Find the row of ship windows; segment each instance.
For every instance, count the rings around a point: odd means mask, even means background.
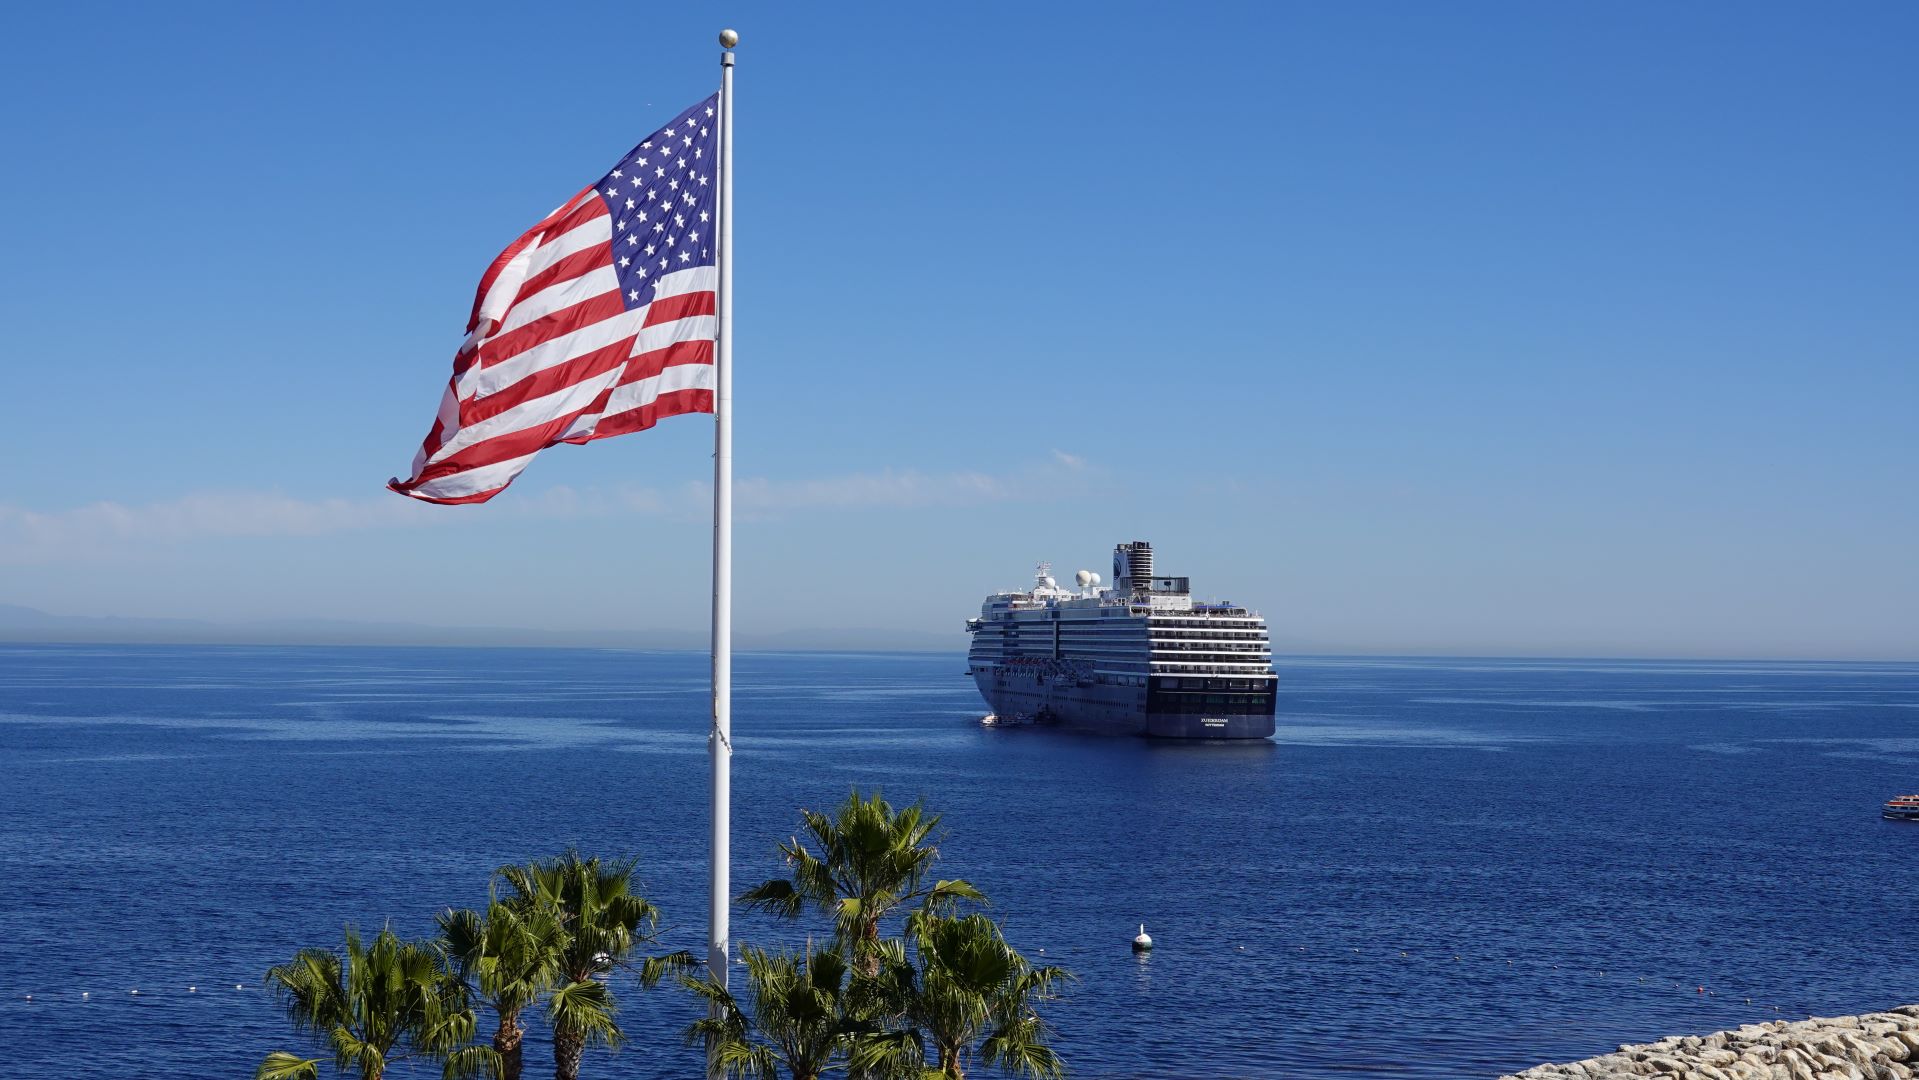
[[[996,634],[986,633],[976,635],[976,641],[1047,642],[1058,640],[1064,643],[1092,644],[1117,642],[1190,643],[1218,642],[1223,643],[1262,643],[1269,640],[1264,633],[1250,633],[1239,635],[1195,634],[1174,636],[1158,634],[1147,636],[1130,633],[1116,634],[1102,634],[1094,632],[1076,632],[1070,629],[1057,634],[1052,633],[1045,628],[1040,628],[1037,632]]]
[[[1204,675],[1209,672],[1215,675],[1244,675],[1249,671],[1258,675],[1270,675],[1273,667],[1268,664],[1175,664],[1153,664],[1153,671],[1168,671],[1177,675]]]
[[[1254,620],[1234,623],[1200,622],[1185,624],[1155,621],[1144,623],[1134,620],[1121,623],[1096,620],[983,620],[981,629],[1005,633],[1032,632],[1083,632],[1099,634],[1133,633],[1144,629],[1154,635],[1219,633],[1224,634],[1263,633],[1266,628],[1262,620]]]
[[[1012,654],[981,651],[969,654],[972,660],[980,662],[1080,660],[1105,665],[1157,670],[1179,672],[1212,669],[1228,670],[1263,669],[1269,667],[1269,658],[1264,655],[1197,655],[1178,659],[1154,658],[1149,659],[1135,655],[1113,655],[1081,656],[1070,658],[1055,657],[1047,654]]]
[[[1210,685],[1216,689],[1222,684],[1229,689],[1257,689],[1263,682],[1244,679],[1229,679],[1225,680],[1197,678],[1162,677],[1158,686],[1168,689],[1206,689]]]
[[[1176,643],[1151,643],[1135,641],[1074,642],[1070,641],[1055,642],[1048,640],[976,641],[970,646],[975,649],[1043,654],[1050,654],[1056,650],[1068,655],[1121,652],[1134,654],[1157,653],[1231,652],[1270,652],[1270,644],[1266,642]]]
[[[1104,609],[1093,615],[1075,613],[1069,618],[1062,617],[1060,609],[1024,609],[1012,610],[997,608],[984,617],[989,621],[1016,623],[1091,623],[1104,619],[1127,618],[1135,614],[1122,609]],[[1168,627],[1200,628],[1234,622],[1259,624],[1264,621],[1258,616],[1246,615],[1184,617],[1153,614],[1147,618],[1153,628]]]
[[[1207,712],[1222,706],[1256,707],[1265,705],[1269,699],[1262,695],[1248,694],[1208,694],[1204,695],[1184,695],[1156,700],[1151,707],[1155,712],[1168,713]]]

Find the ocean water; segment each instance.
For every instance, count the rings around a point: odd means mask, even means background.
[[[1282,659],[1279,735],[1256,745],[1158,744],[980,727],[981,705],[958,656],[769,654],[737,659],[734,880],[741,887],[772,875],[799,806],[828,807],[857,785],[945,813],[944,871],[985,888],[1016,945],[1079,976],[1050,1014],[1070,1070],[1081,1077],[1483,1077],[1666,1034],[1919,1002],[1919,825],[1881,821],[1878,803],[1919,787],[1919,665]],[[667,913],[662,947],[703,948],[706,824],[705,657],[687,654],[541,650],[0,646],[0,1028],[10,1037],[4,1075],[23,1078],[244,1077],[268,1050],[302,1048],[259,983],[264,969],[304,945],[336,943],[343,923],[423,933],[439,906],[482,902],[490,868],[564,849],[638,857],[646,891]],[[678,992],[622,992],[625,1050],[588,1054],[588,1078],[690,1076],[701,1066],[677,1036],[696,1011]],[[806,930],[736,914],[736,938],[777,945]],[[1142,921],[1159,943],[1144,959],[1127,946]],[[531,1047],[529,1076],[541,1075],[546,1047]]]

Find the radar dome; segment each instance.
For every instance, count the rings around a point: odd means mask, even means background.
[[[1096,571],[1089,574],[1090,580],[1089,585],[1096,588],[1101,584],[1102,578]]]
[[[1076,583],[1082,588],[1089,586],[1092,582],[1094,576],[1090,571],[1084,570],[1078,570],[1075,575]]]
[[[1052,588],[1056,587],[1056,581],[1052,576],[1048,575],[1042,578],[1041,580],[1044,586],[1048,588]]]

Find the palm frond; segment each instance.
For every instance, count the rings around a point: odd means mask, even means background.
[[[458,1048],[443,1055],[443,1080],[477,1080],[482,1077],[488,1080],[498,1080],[502,1076],[504,1064],[500,1055],[493,1047],[476,1045]]]
[[[785,879],[771,879],[742,893],[736,900],[748,910],[764,911],[781,918],[795,918],[802,912],[807,899],[790,881]]]
[[[580,1037],[587,1046],[617,1046],[624,1042],[624,1036],[615,1019],[617,1010],[610,991],[605,984],[591,979],[566,984],[551,991],[548,998],[548,1021],[554,1032]]]
[[[294,1054],[278,1051],[268,1055],[256,1069],[255,1080],[318,1080],[319,1074],[318,1069],[319,1059],[303,1059]]]
[[[1002,1025],[989,1034],[981,1045],[981,1062],[1011,1074],[1029,1077],[1033,1080],[1053,1080],[1063,1075],[1063,1066],[1058,1055],[1045,1041],[1045,1028],[1037,1015],[1027,1014]]]
[[[643,987],[650,988],[658,985],[661,980],[667,976],[695,970],[703,966],[704,962],[687,949],[659,956],[645,958],[637,968],[637,979]]]
[[[923,906],[928,909],[944,911],[962,901],[969,901],[982,904],[989,902],[983,892],[964,880],[938,880],[927,893],[923,901]]]

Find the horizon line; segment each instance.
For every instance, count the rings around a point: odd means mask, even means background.
[[[1273,657],[1294,660],[1409,660],[1664,663],[1806,664],[1811,665],[1866,664],[1892,666],[1919,666],[1919,657],[1905,658],[1701,655],[1609,655],[1566,653],[1481,653],[1329,651],[1325,652],[1275,652]],[[0,638],[0,649],[58,647],[182,648],[383,649],[492,650],[521,650],[709,655],[709,649],[691,648],[532,643],[494,644],[403,642],[183,641],[127,641],[100,639],[56,639],[36,640]],[[758,648],[733,650],[739,654],[762,655],[808,654],[831,655],[965,656],[965,650],[824,647],[820,648]]]

